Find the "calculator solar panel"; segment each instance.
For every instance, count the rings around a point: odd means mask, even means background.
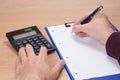
[[[47,49],[48,53],[53,52],[51,51],[55,51],[55,49],[53,45],[45,38],[37,27],[38,26],[34,26],[30,27],[14,31],[6,33],[6,35],[12,46],[13,46],[18,52],[19,48],[23,47],[27,44],[31,44],[34,49],[35,54],[38,55],[39,51],[41,46],[45,46]]]

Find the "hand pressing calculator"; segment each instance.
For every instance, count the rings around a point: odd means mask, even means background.
[[[55,50],[54,46],[45,38],[37,27],[38,26],[34,26],[30,27],[18,30],[6,33],[6,35],[12,46],[13,46],[18,52],[19,48],[23,47],[27,44],[31,44],[34,49],[35,54],[38,55],[39,51],[41,46],[45,46],[47,48],[48,52],[49,53]]]

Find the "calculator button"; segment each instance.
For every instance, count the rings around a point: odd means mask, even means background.
[[[40,42],[36,44],[40,45],[38,46],[41,46],[43,44]]]
[[[38,35],[38,36],[41,40],[43,37],[42,35]]]
[[[43,39],[42,35],[41,37],[38,38]]]
[[[32,42],[34,40],[30,39],[29,38],[28,42]]]
[[[23,44],[26,45],[28,43],[25,39],[25,41],[23,41]]]
[[[33,42],[30,42],[31,45],[35,44],[35,42],[31,41]]]
[[[34,42],[35,41],[39,39],[36,37],[33,38]]]
[[[19,42],[15,44],[18,46],[22,44],[22,43],[23,42]]]
[[[39,49],[35,50],[38,52],[41,50]]]
[[[39,53],[40,52],[40,48],[35,50],[37,51],[35,52]]]
[[[46,48],[51,48],[52,46],[48,43],[44,44],[48,47]]]
[[[42,41],[46,41],[43,37],[41,40]]]
[[[29,37],[25,39],[27,39],[28,40],[32,38]]]
[[[24,45],[22,44],[18,46],[19,48],[24,47]]]
[[[41,34],[37,35],[38,37],[43,35]]]
[[[43,43],[46,44],[48,41],[45,40]]]
[[[35,46],[34,49],[39,49],[40,47],[39,46]]]
[[[35,47],[38,45],[36,44],[31,45],[34,47]]]
[[[39,43],[40,41],[41,40],[36,40],[36,43]]]

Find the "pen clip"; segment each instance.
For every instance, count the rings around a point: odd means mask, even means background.
[[[65,27],[71,27],[71,25],[75,22],[71,21],[73,22],[64,23],[65,25]]]

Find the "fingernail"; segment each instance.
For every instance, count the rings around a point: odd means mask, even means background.
[[[25,46],[32,46],[30,44],[26,44]]]

